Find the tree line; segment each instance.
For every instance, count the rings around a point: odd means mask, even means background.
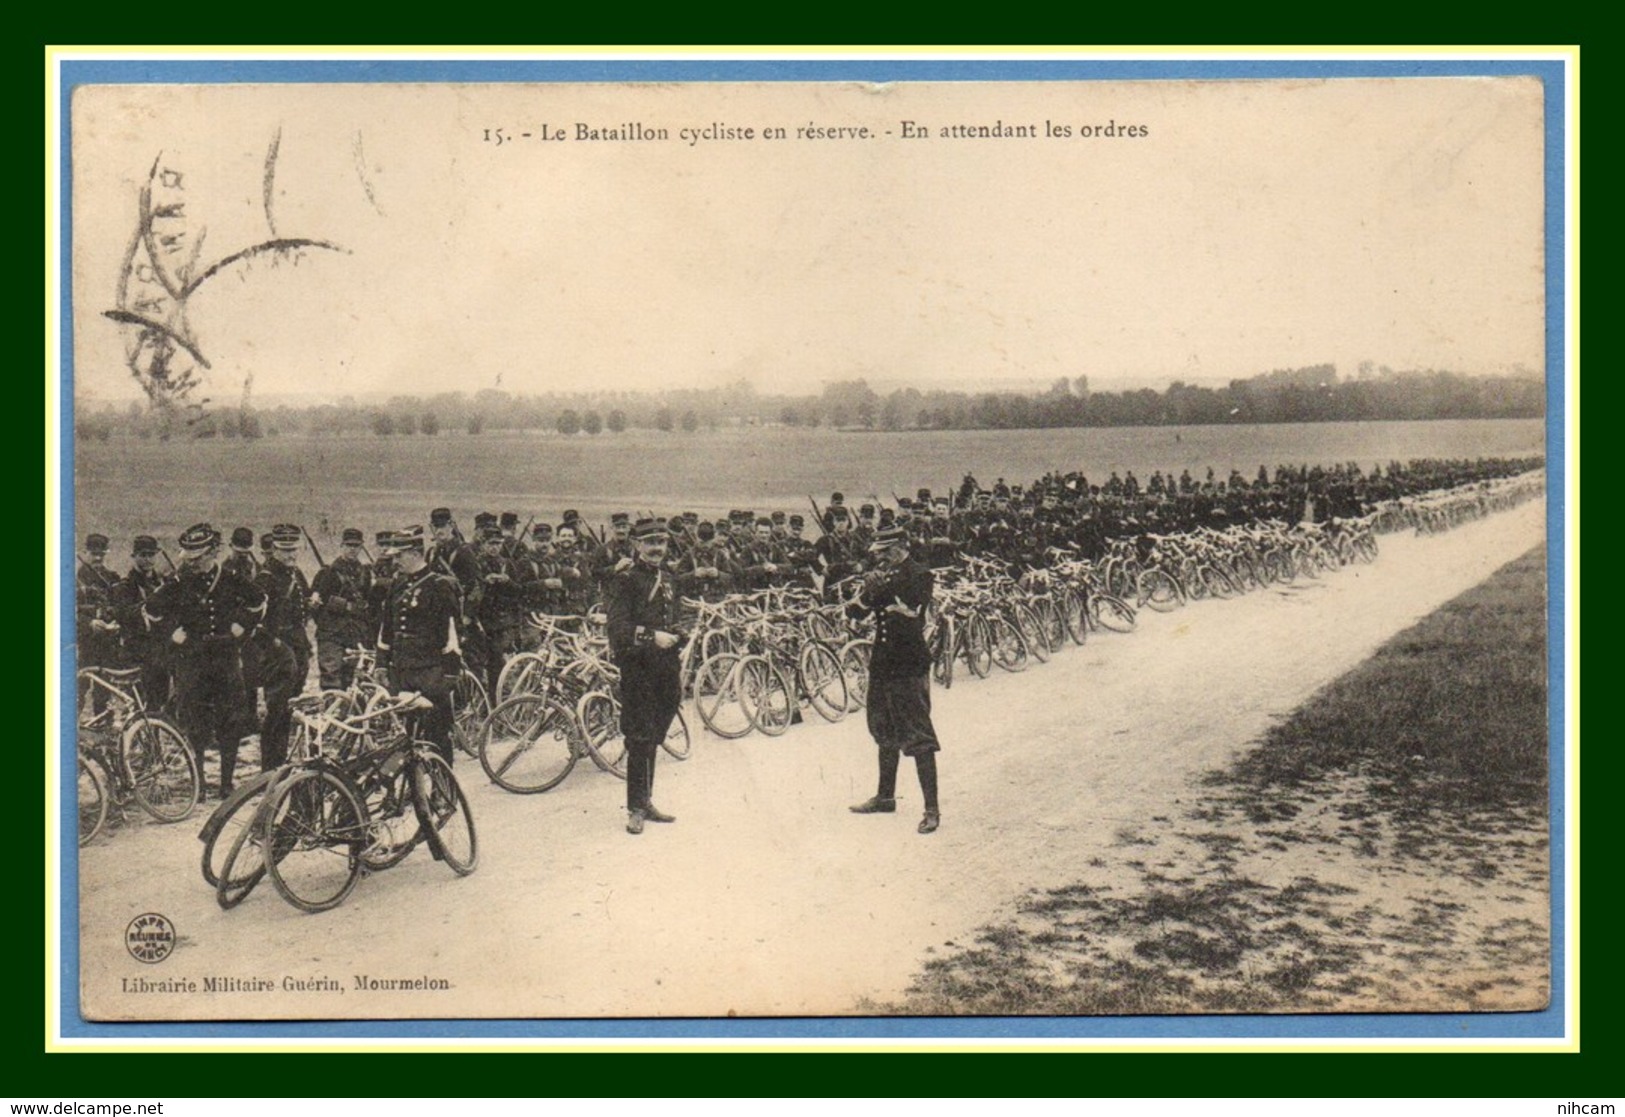
[[[1163,390],[1091,391],[1087,376],[1056,379],[1046,390],[1026,392],[899,388],[882,395],[863,378],[827,382],[816,395],[760,394],[745,380],[717,388],[662,391],[524,394],[492,389],[362,402],[352,398],[317,405],[216,407],[205,401],[185,407],[156,408],[147,403],[76,407],[76,435],[84,441],[114,437],[257,438],[287,434],[401,437],[517,431],[592,437],[638,429],[685,433],[738,425],[902,431],[1485,418],[1538,418],[1544,414],[1545,386],[1537,377],[1490,377],[1435,370],[1396,371],[1365,362],[1353,377],[1342,378],[1333,364],[1274,370],[1216,387],[1173,381]]]

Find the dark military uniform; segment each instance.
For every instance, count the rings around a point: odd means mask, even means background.
[[[242,644],[262,623],[266,610],[265,594],[256,586],[218,565],[209,570],[183,569],[175,581],[163,585],[147,599],[147,619],[155,636],[172,646],[172,662],[179,715],[188,738],[200,759],[210,746],[219,749],[221,761],[220,781],[222,796],[232,787],[239,741],[254,731],[252,710],[245,701],[240,655]]]
[[[369,624],[369,604],[373,591],[373,569],[356,559],[341,556],[318,572],[311,586],[317,600],[312,609],[316,625],[317,657],[321,688],[340,689],[350,686],[355,666],[345,660],[345,650],[367,646],[377,627]]]
[[[876,797],[853,808],[858,814],[895,811],[896,780],[901,755],[914,756],[927,814],[919,829],[925,834],[935,829],[938,815],[936,753],[940,747],[930,715],[930,652],[923,637],[924,617],[932,597],[935,579],[930,569],[910,557],[894,568],[874,571],[866,577],[863,591],[849,609],[855,616],[872,615],[876,622],[866,706],[867,727],[879,750],[879,779]],[[892,529],[891,535],[901,541],[901,530]]]
[[[168,652],[163,642],[155,639],[146,618],[146,611],[149,599],[170,580],[154,569],[143,570],[134,566],[113,592],[114,612],[120,626],[123,662],[142,668],[141,683],[144,699],[151,708],[157,709],[167,704],[170,690]]]
[[[117,624],[113,595],[121,580],[119,575],[106,567],[82,563],[78,569],[76,579],[77,669],[120,666],[120,641],[117,629],[99,627]],[[106,692],[98,687],[91,691],[93,710],[99,713],[106,703]],[[79,703],[83,704],[86,687],[81,685],[78,691]]]
[[[656,749],[669,731],[681,701],[680,664],[681,644],[667,649],[657,648],[654,639],[655,630],[679,633],[673,580],[666,572],[640,561],[611,580],[606,596],[609,647],[621,673],[622,711],[621,724],[627,751],[626,803],[629,811],[642,810],[650,806]]]
[[[425,714],[422,737],[433,745],[449,765],[453,760],[451,737],[453,718],[451,696],[453,683],[462,670],[458,630],[459,607],[456,587],[427,565],[415,574],[398,576],[390,588],[377,641],[379,664],[388,668],[391,686],[396,691],[418,691],[433,702],[433,709]]]
[[[496,554],[481,553],[478,557],[483,585],[476,619],[486,641],[485,681],[488,694],[495,695],[498,678],[509,657],[518,649],[535,568],[529,561],[517,562]]]

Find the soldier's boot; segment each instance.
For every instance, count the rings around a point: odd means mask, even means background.
[[[220,767],[220,796],[222,800],[232,793],[234,776],[239,746],[239,741],[233,737],[222,741],[220,747],[221,762]]]

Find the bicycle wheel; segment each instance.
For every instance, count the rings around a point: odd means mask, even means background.
[[[1378,546],[1376,540],[1370,536],[1361,536],[1354,541],[1353,553],[1356,560],[1368,564],[1374,562],[1378,556]]]
[[[340,905],[353,889],[362,872],[361,854],[369,842],[366,812],[347,781],[334,772],[320,769],[298,772],[274,791],[262,811],[261,843],[267,871],[279,893],[293,906],[314,914]]]
[[[264,772],[237,786],[211,813],[199,834],[199,840],[204,843],[201,868],[203,877],[209,886],[217,888],[223,874],[227,873],[227,860],[241,831],[252,827],[256,810],[277,773]]]
[[[928,642],[931,658],[931,679],[946,690],[952,687],[955,655],[958,637],[956,624],[952,616],[944,615],[939,620]]]
[[[100,764],[81,755],[77,759],[78,827],[78,845],[84,846],[98,835],[106,821],[108,810],[108,797],[106,780],[100,771]]]
[[[1059,604],[1059,610],[1066,635],[1076,645],[1083,645],[1086,640],[1089,625],[1083,597],[1080,591],[1075,588],[1067,588],[1062,591]]]
[[[767,736],[781,736],[788,730],[797,707],[791,687],[776,666],[764,657],[752,655],[741,660],[738,669],[738,686],[742,703],[749,714],[753,725]]]
[[[1142,572],[1136,586],[1137,605],[1161,612],[1169,612],[1185,604],[1185,594],[1173,577],[1161,570],[1152,569]]]
[[[584,747],[574,713],[552,697],[537,695],[517,695],[498,706],[488,719],[477,753],[482,767],[492,780],[507,791],[523,794],[545,792],[558,784],[568,775]]]
[[[1015,624],[1026,642],[1029,654],[1040,663],[1047,663],[1051,657],[1048,642],[1041,623],[1031,609],[1025,604],[1017,603],[1009,611]]]
[[[1101,593],[1091,596],[1089,603],[1089,613],[1094,623],[1099,627],[1118,633],[1128,633],[1133,631],[1136,626],[1136,612],[1128,603],[1113,595]]]
[[[1029,651],[1026,640],[1022,633],[1009,618],[1001,614],[996,614],[988,620],[991,636],[992,659],[1000,668],[1009,672],[1023,672],[1029,664]]]
[[[1235,596],[1240,592],[1234,583],[1224,571],[1216,566],[1209,565],[1202,568],[1201,579],[1211,596],[1218,599],[1227,599]]]
[[[737,668],[740,657],[730,652],[710,657],[703,661],[696,675],[694,686],[695,707],[703,724],[714,733],[726,739],[738,739],[748,734],[752,728],[751,720],[740,699]]]
[[[806,623],[807,631],[811,638],[830,644],[839,644],[841,637],[841,633],[836,623],[822,611],[815,610],[808,614]]]
[[[666,735],[661,742],[661,747],[670,755],[678,760],[686,760],[691,752],[691,737],[686,718],[679,708]]]
[[[991,631],[985,618],[978,614],[972,613],[965,618],[960,638],[967,667],[973,675],[979,678],[987,678],[993,666],[993,652]]]
[[[357,790],[367,817],[367,843],[361,854],[362,865],[369,872],[383,871],[402,862],[425,836],[415,811],[409,811],[410,794],[407,788],[403,753],[391,752],[388,759],[357,779]],[[393,772],[389,771],[390,764],[398,765]]]
[[[477,867],[478,847],[475,825],[467,798],[452,770],[439,755],[420,751],[409,770],[413,772],[412,791],[420,824],[437,859],[444,861],[458,876],[467,876]]]
[[[200,769],[195,756],[181,731],[168,721],[142,714],[129,722],[121,735],[120,758],[135,801],[156,820],[167,823],[177,822],[189,817],[197,804],[201,793]]]
[[[591,759],[600,769],[625,779],[626,769],[626,743],[620,724],[620,712],[613,698],[605,691],[595,690],[582,695],[577,704],[576,716],[583,733],[583,742]]]
[[[544,692],[547,662],[540,654],[532,652],[520,652],[511,657],[504,665],[499,675],[495,694],[490,697],[492,704],[497,705],[518,694]]]
[[[1062,650],[1069,638],[1065,622],[1053,596],[1044,596],[1034,602],[1032,608],[1040,623],[1051,654]]]
[[[475,674],[465,668],[458,677],[452,692],[453,722],[452,739],[456,747],[471,757],[477,756],[478,750],[486,719],[490,712],[490,704],[483,685]]]
[[[829,646],[821,642],[808,642],[803,644],[797,660],[799,683],[814,710],[828,722],[839,721],[846,716],[848,699],[846,684],[838,656]]]
[[[242,902],[266,875],[263,842],[262,811],[270,797],[280,786],[275,773],[268,773],[266,779],[246,785],[247,794],[239,802],[239,813],[233,816],[238,821],[223,827],[215,849],[224,851],[224,856],[216,858],[216,898],[222,909],[229,910]]]
[[[872,649],[872,640],[861,638],[850,641],[843,645],[838,653],[847,688],[849,713],[863,709],[866,703],[869,675],[869,666]]]

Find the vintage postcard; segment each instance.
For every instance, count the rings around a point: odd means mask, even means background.
[[[329,1021],[719,1021],[842,1018],[841,1029],[960,1015],[1044,1019],[1054,1036],[1142,1017],[1492,1013],[1541,1020],[1562,990],[1551,811],[1565,789],[1546,602],[1562,536],[1561,355],[1547,349],[1555,185],[1547,145],[1553,84],[1538,72],[1183,77],[1166,67],[1134,80],[842,80],[517,81],[510,66],[490,80],[82,81],[65,97],[65,490],[71,483],[62,772],[77,771],[78,803],[64,799],[65,1020],[107,1023]]]

